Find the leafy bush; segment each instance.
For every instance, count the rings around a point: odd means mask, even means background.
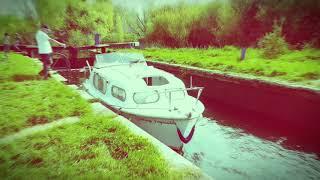
[[[69,33],[69,35],[68,44],[76,46],[79,45],[77,46],[81,45],[85,45],[87,41],[88,41],[87,36],[84,35],[81,31],[77,30],[71,30]]]
[[[190,32],[191,27],[194,21],[198,19],[202,12],[202,8],[195,6],[188,6],[182,3],[175,6],[165,6],[161,8],[153,10],[151,13],[151,21],[153,25],[148,31],[147,36],[147,40],[153,43],[156,43],[170,47],[182,47],[187,45],[187,38]]]
[[[66,32],[64,36],[59,38],[64,40],[73,45],[82,45],[93,44],[93,34],[98,33],[103,37],[107,36],[110,33],[114,26],[114,13],[113,6],[111,1],[99,1],[92,3],[84,1],[74,0],[58,1],[50,0],[46,1],[36,0],[35,3],[36,7],[39,17],[40,22],[43,23],[48,24],[55,34],[60,34],[56,32]]]
[[[263,56],[266,58],[275,58],[282,54],[284,54],[288,49],[288,45],[284,38],[282,37],[281,33],[282,29],[281,26],[276,23],[275,23],[273,27],[273,31],[269,33],[267,33],[264,37],[259,40],[258,45],[261,48],[263,52]]]
[[[19,43],[25,44],[29,44],[33,43],[34,39],[34,35],[36,31],[36,27],[35,25],[36,23],[31,20],[27,19],[23,19],[13,16],[0,16],[0,34],[2,39],[4,33],[6,32],[10,34],[10,43],[14,43],[15,41],[15,33],[19,33],[21,35],[22,39],[20,39],[21,42]]]

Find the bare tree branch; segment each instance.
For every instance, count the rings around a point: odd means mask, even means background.
[[[140,24],[140,28],[145,34],[146,30],[146,27],[144,21],[142,21],[138,14],[136,15],[138,22],[139,26]],[[142,26],[142,27],[141,28],[141,26]]]

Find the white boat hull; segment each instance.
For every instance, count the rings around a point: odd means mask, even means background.
[[[181,151],[184,143],[182,142],[180,138],[186,138],[189,136],[191,139],[193,134],[192,129],[195,125],[198,119],[202,118],[200,117],[194,118],[192,119],[178,120],[160,119],[141,117],[124,113],[123,115],[130,119],[132,122],[157,139],[166,145],[173,149],[177,151]],[[179,129],[183,137],[179,137],[178,130]]]
[[[198,119],[200,119],[205,108],[199,100],[203,87],[194,87],[186,88],[182,80],[167,72],[147,65],[142,54],[120,53],[111,53],[109,54],[97,54],[93,70],[89,66],[90,74],[89,78],[84,83],[84,88],[93,96],[99,99],[110,107],[126,117],[138,126],[163,143],[175,150],[181,150],[184,143],[188,143],[192,138],[195,131],[195,125]],[[197,91],[197,97],[193,97],[188,94],[189,91]]]

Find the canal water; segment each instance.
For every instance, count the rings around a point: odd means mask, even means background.
[[[268,124],[254,124],[252,119],[261,118],[268,120],[269,116],[257,114],[226,105],[220,102],[214,102],[208,99],[203,99],[206,109],[204,117],[197,125],[196,130],[192,139],[188,144],[184,146],[184,157],[199,167],[206,173],[216,179],[238,180],[247,179],[286,179],[291,180],[320,179],[320,165],[319,152],[305,151],[303,144],[287,143],[294,138],[288,135],[282,136],[276,131],[271,131],[272,127],[266,127]],[[79,73],[79,70],[68,72],[59,72],[64,76],[68,78],[69,83],[78,85],[83,77],[83,73]],[[317,138],[312,137],[304,140],[311,144],[315,141],[320,141]]]
[[[245,132],[244,130],[223,125],[213,118],[203,118],[201,122],[197,124],[196,131],[192,140],[190,143],[184,146],[184,157],[191,161],[209,175],[217,179],[233,179],[237,180],[242,179],[286,179],[291,180],[320,179],[320,162],[315,154],[306,153],[295,150],[289,150],[283,147],[282,143],[286,141],[286,137],[279,138],[276,142],[256,137],[249,132]]]

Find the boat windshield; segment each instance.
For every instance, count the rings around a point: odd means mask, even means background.
[[[146,61],[143,55],[138,53],[107,53],[103,54],[97,54],[96,56],[96,60],[94,66],[98,68],[115,65],[124,64],[128,64],[141,63],[146,64]]]
[[[133,100],[136,102],[134,103],[141,104],[145,104],[154,103],[158,101],[160,97],[158,91],[147,91],[145,92],[138,92],[134,93],[133,98]]]
[[[172,101],[185,99],[188,94],[187,92],[190,91],[197,90],[197,100],[195,104],[196,104],[199,99],[203,89],[203,87],[190,87],[190,88],[183,89],[185,88],[166,89],[163,91],[153,90],[141,92],[135,92],[133,95],[133,99],[135,103],[140,104],[144,104],[155,103],[159,101],[160,97],[162,98],[163,97],[168,100],[168,106],[170,109],[172,102]],[[160,95],[163,94],[164,96]]]

